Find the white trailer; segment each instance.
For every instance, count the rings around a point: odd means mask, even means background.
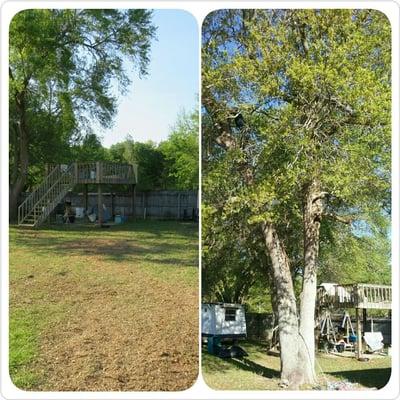
[[[237,339],[237,338],[246,338],[246,328],[245,311],[243,305],[239,304],[225,303],[202,303],[202,337],[229,338]]]

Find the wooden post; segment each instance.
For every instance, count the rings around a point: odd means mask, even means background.
[[[179,221],[180,217],[181,201],[181,195],[179,191],[178,194],[178,198],[177,213],[177,218]]]
[[[132,185],[131,186],[131,203],[132,212],[131,214],[133,219],[135,216],[135,201],[136,189],[136,185],[134,184]]]
[[[98,223],[101,225],[103,222],[103,207],[102,190],[102,185],[100,184],[98,184]]]
[[[115,193],[111,192],[111,213],[113,220],[115,216],[114,204],[114,201]]]
[[[356,317],[357,341],[357,359],[360,359],[362,356],[362,341],[361,324],[361,320],[360,309],[358,308],[356,308]]]
[[[78,163],[76,162],[74,162],[74,182],[77,183],[78,183]]]
[[[96,162],[96,182],[99,183],[101,182],[101,164],[100,162]]]
[[[367,320],[367,309],[362,309],[363,313],[362,316],[363,314],[362,322],[363,320],[362,325],[362,331],[366,332]]]
[[[88,210],[88,184],[85,184],[84,187],[84,204],[85,212],[89,211]]]

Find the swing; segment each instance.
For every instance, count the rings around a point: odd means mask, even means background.
[[[341,326],[341,328],[345,330],[346,334],[344,337],[345,341],[345,349],[348,350],[354,350],[354,343],[356,342],[357,338],[354,331],[349,313],[345,311]],[[351,335],[350,333],[351,330]]]

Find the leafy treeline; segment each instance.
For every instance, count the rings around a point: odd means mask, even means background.
[[[61,148],[61,152],[50,157],[33,161],[30,164],[26,186],[28,190],[40,182],[44,176],[47,162],[60,163],[105,161],[123,163],[138,164],[138,181],[137,190],[158,190],[163,189],[198,190],[198,112],[194,111],[190,114],[182,113],[178,118],[167,139],[157,144],[152,141],[143,142],[135,141],[130,134],[124,141],[116,143],[109,148],[103,146],[99,137],[93,133],[88,134],[77,143],[71,145],[67,144]]]
[[[202,68],[203,144],[203,225],[204,285],[219,296],[241,296],[259,287],[269,296],[278,319],[282,383],[297,389],[301,384],[315,382],[315,358],[314,325],[317,280],[349,282],[389,281],[389,263],[388,222],[390,214],[391,84],[391,65],[390,24],[382,13],[372,10],[317,10],[220,10],[209,14],[203,25]]]
[[[198,114],[197,110],[189,114],[183,113],[179,115],[175,126],[171,128],[168,138],[158,144],[152,141],[142,142],[135,141],[130,135],[123,141],[112,145],[109,149],[102,146],[98,137],[93,134],[89,135],[78,145],[69,147],[70,156],[67,161],[97,161],[101,160],[124,163],[133,163],[138,165],[138,181],[137,190],[150,190],[167,189],[196,190],[198,186]]]

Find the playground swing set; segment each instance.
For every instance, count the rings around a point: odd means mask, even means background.
[[[371,332],[366,332],[367,310],[370,309],[391,310],[392,293],[391,286],[383,285],[364,284],[342,285],[326,283],[319,286],[317,292],[317,308],[316,330],[320,332],[317,336],[319,346],[324,350],[339,353],[346,351],[344,350],[354,351],[356,358],[361,361],[367,360],[363,355],[363,341],[364,341],[370,353],[381,352],[384,348],[382,332],[374,332],[374,322],[372,317],[370,317],[371,325]],[[332,321],[332,314],[334,310],[344,310],[343,318],[341,324],[335,327]],[[350,315],[347,310],[355,307],[356,331],[354,330]]]
[[[363,341],[369,353],[382,352],[384,345],[382,332],[375,332],[373,318],[369,317],[371,324],[371,332],[366,331],[368,309],[391,310],[392,293],[391,286],[370,284],[356,284],[342,285],[330,283],[323,283],[317,289],[316,312],[315,328],[317,347],[326,352],[337,354],[347,351],[354,352],[355,357],[361,361],[369,360],[364,356]],[[279,350],[279,331],[277,325],[272,330],[269,351]],[[332,319],[333,311],[343,310],[343,315],[340,325],[335,325]],[[355,309],[355,329],[348,309]]]

